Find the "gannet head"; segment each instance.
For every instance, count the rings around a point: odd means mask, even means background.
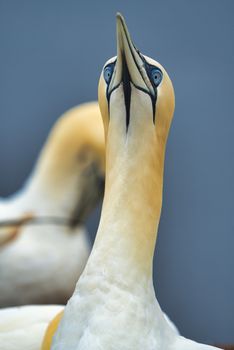
[[[0,243],[8,242],[17,236],[27,222],[32,224],[32,220],[36,219],[39,225],[45,217],[49,218],[50,223],[53,224],[53,219],[64,219],[70,227],[74,227],[85,220],[87,216],[102,196],[104,188],[105,162],[105,154],[104,133],[102,120],[99,108],[97,102],[91,102],[72,108],[59,118],[49,135],[40,155],[33,172],[30,177],[26,185],[19,193],[8,200],[7,204],[1,204],[4,210],[0,210]],[[24,219],[29,217],[29,221]]]
[[[105,160],[105,150],[103,124],[99,108],[97,102],[92,102],[81,105],[70,110],[63,115],[55,125],[50,135],[39,159],[38,165],[35,170],[39,172],[42,176],[44,181],[48,183],[48,191],[52,190],[55,195],[61,203],[63,207],[69,206],[72,213],[73,224],[83,221],[100,198],[103,193],[104,184]]]
[[[106,62],[102,71],[99,83],[99,104],[103,119],[106,135],[111,119],[120,118],[124,112],[125,118],[125,126],[123,130],[127,134],[138,125],[143,130],[146,125],[146,123],[155,129],[157,137],[162,137],[166,140],[168,132],[173,115],[175,103],[173,85],[166,71],[160,63],[142,54],[134,45],[131,39],[130,35],[123,17],[118,12],[117,17],[117,57],[112,58]]]

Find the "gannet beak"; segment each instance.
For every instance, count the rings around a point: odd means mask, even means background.
[[[119,13],[117,13],[117,59],[114,73],[111,81],[109,86],[108,93],[110,95],[112,91],[118,87],[122,82],[125,96],[125,104],[130,99],[131,89],[131,84],[133,84],[137,89],[141,90],[150,95],[155,95],[155,92],[149,79],[145,67],[145,61],[143,57],[134,45],[132,41],[123,16]]]

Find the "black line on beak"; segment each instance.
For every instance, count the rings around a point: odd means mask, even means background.
[[[131,80],[125,56],[123,52],[122,57],[122,80],[123,84],[124,96],[126,112],[126,128],[128,132],[128,129],[130,121],[130,113],[131,95],[131,83],[130,85]]]

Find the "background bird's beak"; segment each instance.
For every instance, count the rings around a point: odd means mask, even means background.
[[[154,94],[154,91],[148,77],[145,69],[144,62],[140,53],[135,47],[132,41],[124,19],[121,14],[117,13],[117,60],[114,74],[111,82],[109,88],[110,93],[116,86],[118,86],[122,81],[125,86],[129,81],[137,88],[151,94]]]

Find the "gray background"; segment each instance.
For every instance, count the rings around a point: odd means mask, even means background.
[[[159,60],[167,69],[173,81],[176,93],[176,111],[168,142],[165,171],[164,202],[155,262],[154,275],[158,298],[162,307],[177,324],[183,335],[207,342],[234,342],[234,281],[233,274],[234,256],[233,252],[234,236],[233,194],[234,164],[233,160],[234,140],[234,90],[233,86],[234,30],[234,1],[222,0],[121,1],[65,1],[0,0],[0,195],[5,196],[18,190],[28,175],[49,130],[58,116],[71,106],[89,100],[96,99],[98,79],[103,63],[116,52],[115,43],[115,11],[120,11],[124,14],[135,42],[142,52]],[[99,211],[95,212],[88,224],[93,238],[97,227]]]

